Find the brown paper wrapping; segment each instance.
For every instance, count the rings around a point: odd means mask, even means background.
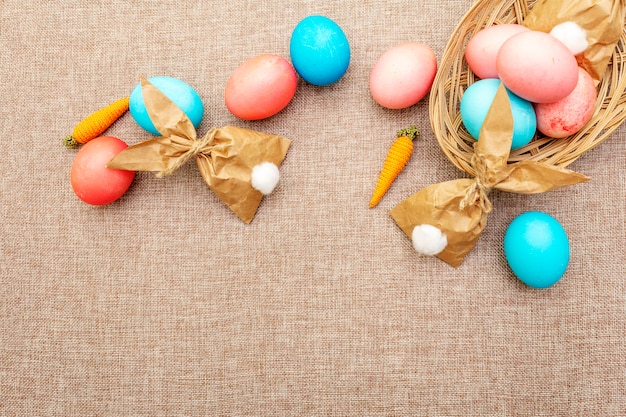
[[[626,3],[622,0],[539,0],[534,5],[521,24],[531,29],[546,32],[550,32],[554,26],[567,21],[573,21],[586,31],[589,45],[585,51],[577,56],[578,64],[590,74],[595,81],[599,83],[606,69],[624,29],[624,19]]]
[[[437,227],[445,234],[448,242],[446,248],[436,256],[454,267],[458,267],[477,242],[487,223],[487,215],[492,209],[492,205],[487,196],[491,189],[526,194],[539,193],[586,181],[588,177],[566,169],[535,161],[524,161],[513,164],[507,164],[513,133],[513,119],[508,96],[502,85],[496,95],[485,120],[478,141],[474,143],[474,154],[471,161],[477,176],[472,179],[459,179],[429,186],[416,193],[393,208],[390,215],[407,236],[411,239],[413,229],[418,225],[427,224]]]
[[[188,160],[194,156],[201,174],[210,189],[245,223],[250,223],[254,217],[264,194],[251,186],[251,175],[253,167],[263,162],[271,162],[278,166],[282,163],[288,151],[291,141],[284,137],[231,126],[210,129],[203,138],[198,138],[195,128],[183,111],[179,108],[164,94],[146,79],[142,77],[141,81],[143,98],[149,115],[154,125],[163,136],[158,137],[130,146],[115,157],[107,166],[111,168],[140,171],[155,171],[159,177],[173,173]]]

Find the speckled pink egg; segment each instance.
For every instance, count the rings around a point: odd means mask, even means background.
[[[288,61],[279,56],[271,54],[263,54],[249,59],[240,65],[232,74],[226,85],[224,97],[227,108],[234,115],[245,120],[259,120],[273,116],[285,108],[295,95],[297,84],[297,76],[294,68]]]
[[[578,72],[579,76],[577,85],[569,95],[559,101],[552,103],[534,104],[537,120],[537,126],[538,130],[548,137],[557,138],[563,138],[577,133],[592,117],[597,97],[597,91],[592,77],[583,69],[579,68]]]
[[[548,103],[557,101],[565,97],[572,92],[578,81],[578,66],[575,57],[563,43],[547,33],[532,30],[514,35],[504,42],[499,51],[496,60],[496,65],[499,77],[508,89],[517,95],[533,103]]]
[[[417,103],[429,92],[435,77],[437,69],[437,61],[434,53],[430,47],[423,43],[417,42],[409,42],[392,47],[380,56],[373,67],[370,74],[370,91],[373,98],[381,106],[391,109],[401,109],[409,107]]]
[[[512,36],[522,32],[531,31],[527,27],[517,24],[499,24],[482,29],[473,35],[466,46],[465,53],[465,57],[469,67],[475,75],[482,79],[491,78],[498,78],[498,74],[496,66],[496,58],[502,44]]]

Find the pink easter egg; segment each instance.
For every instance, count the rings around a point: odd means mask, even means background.
[[[562,138],[570,136],[578,132],[592,117],[597,97],[597,91],[592,77],[583,69],[579,68],[578,72],[579,76],[577,84],[573,91],[566,97],[556,102],[535,104],[535,111],[537,119],[537,126],[538,130],[548,137],[557,138]]]
[[[519,33],[530,31],[527,27],[517,24],[499,24],[482,29],[472,36],[466,47],[465,54],[465,58],[470,68],[475,75],[482,79],[493,78],[498,78],[498,74],[496,66],[496,61],[497,55],[503,43],[511,37]]]
[[[372,68],[370,75],[370,91],[373,98],[381,106],[391,109],[401,109],[409,107],[417,103],[429,92],[435,77],[437,69],[437,63],[435,55],[431,48],[424,43],[416,42],[409,42],[392,47],[380,56]]]
[[[558,101],[572,92],[578,81],[578,65],[574,56],[562,42],[547,33],[536,31],[527,31],[515,35],[504,42],[499,51],[496,60],[496,65],[499,77],[508,89],[517,95],[533,103],[548,103]]]

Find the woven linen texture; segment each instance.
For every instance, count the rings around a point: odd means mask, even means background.
[[[430,45],[439,59],[456,24],[473,3],[469,0],[288,2],[280,0],[213,2],[135,1],[3,1],[0,5],[0,134],[3,149],[0,176],[0,416],[79,416],[334,415],[338,416],[445,415],[614,416],[626,414],[626,258],[623,245],[625,234],[626,130],[622,125],[610,138],[568,167],[593,178],[590,182],[531,197],[492,191],[493,210],[483,237],[457,270],[436,259],[419,257],[387,211],[424,186],[465,176],[444,157],[430,128],[427,98],[409,109],[389,111],[375,104],[368,92],[369,71],[378,57],[394,44],[416,40]],[[132,187],[119,201],[104,207],[90,207],[77,199],[70,186],[69,171],[75,152],[60,144],[81,117],[130,92],[142,76],[170,75],[196,88],[207,107],[200,134],[215,126],[233,125],[286,136],[294,142],[282,166],[279,187],[263,201],[251,225],[244,224],[208,190],[192,161],[170,176],[160,179],[149,173],[138,173]],[[284,111],[258,123],[242,121],[229,114],[223,102],[223,89],[232,71],[247,58],[266,52],[289,58],[289,37],[299,20],[311,14],[326,14],[343,28],[351,44],[351,65],[342,80],[328,87],[316,87],[299,80],[296,96]],[[566,276],[550,290],[534,290],[522,285],[508,269],[501,248],[507,223],[526,210],[542,210],[557,218],[569,234],[572,257]],[[380,167],[398,129],[414,124],[422,130],[410,161],[376,209],[367,208]],[[106,132],[131,144],[150,138],[127,113]]]

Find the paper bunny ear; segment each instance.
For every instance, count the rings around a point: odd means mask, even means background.
[[[144,77],[140,77],[140,82],[145,106],[149,116],[156,129],[165,137],[175,135],[191,140],[195,140],[197,136],[196,130],[193,124],[184,112],[175,104],[161,91],[148,80]]]
[[[196,130],[187,116],[164,94],[143,77],[141,81],[146,108],[154,125],[163,136],[148,140],[131,146],[121,152],[107,164],[108,168],[157,172],[157,177],[173,173],[189,159],[194,156],[203,178],[211,190],[242,220],[247,223],[251,222],[257,211],[264,194],[252,184],[252,174],[254,167],[264,163],[270,163],[278,167],[283,161],[291,144],[290,140],[282,136],[229,126],[211,129],[201,138],[197,138]]]

